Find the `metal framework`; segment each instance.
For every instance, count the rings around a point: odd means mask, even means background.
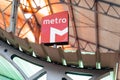
[[[72,67],[68,67],[60,65],[56,65],[55,63],[48,63],[50,62],[40,60],[31,56],[29,56],[26,54],[17,50],[16,49],[1,41],[0,42],[1,45],[0,50],[0,55],[2,56],[16,68],[21,74],[24,78],[26,80],[35,80],[41,76],[42,75],[46,73],[47,75],[47,80],[65,80],[62,78],[65,78],[67,80],[73,80],[65,74],[68,72],[79,73],[89,74],[87,73],[92,74],[92,78],[89,80],[95,80],[99,78],[101,78],[105,76],[107,75],[105,74],[109,75],[110,71],[114,70],[112,69],[103,69],[99,70],[95,69],[86,69],[80,68],[82,69],[78,68],[79,69]],[[30,62],[31,63],[41,66],[43,66],[43,69],[39,71],[30,77],[27,76],[24,72],[25,71],[22,71],[20,67],[19,68],[17,64],[16,66],[16,64],[13,60],[14,57],[18,57],[22,59]]]
[[[118,4],[103,0],[88,0],[90,1],[86,0],[77,0],[79,1],[72,0],[72,3],[70,3],[66,1],[65,2],[64,0],[60,2],[70,5],[71,5],[82,8],[87,10],[94,11],[94,12],[102,14],[113,18],[120,19],[120,14],[117,9],[119,9],[120,7],[120,5]],[[96,4],[97,4],[100,10],[101,11],[96,10],[95,8]],[[117,14],[115,15],[111,14],[111,9],[115,11],[114,12]],[[107,10],[106,8],[105,10],[104,6],[108,6]],[[85,6],[80,4],[83,3],[84,1]]]
[[[119,20],[120,18],[120,13],[117,11],[120,9],[120,5],[118,4],[107,1],[101,0],[77,0],[78,1],[74,0],[71,0],[71,2],[64,0],[60,0],[60,1],[55,3],[51,3],[50,0],[48,0],[48,4],[45,4],[47,5],[41,8],[37,7],[37,4],[36,7],[37,10],[32,12],[32,18],[34,19],[29,18],[28,20],[27,18],[25,22],[18,33],[18,35],[20,34],[25,24],[28,23],[31,31],[33,32],[36,42],[37,44],[39,40],[38,37],[40,32],[40,28],[41,26],[38,22],[38,20],[34,14],[38,12],[38,10],[39,10],[47,6],[49,6],[50,10],[51,15],[52,14],[54,13],[51,6],[55,4],[64,4],[78,7],[84,9],[89,10],[95,12],[95,14],[98,14],[96,15],[100,14],[114,18]],[[79,42],[81,42],[81,41],[85,43],[85,45],[83,46],[80,45],[81,51],[82,50],[87,51],[86,49],[87,47],[92,48],[90,49],[94,52],[96,52],[96,49],[93,48],[96,46],[100,46],[99,47],[99,48],[104,49],[107,51],[113,51],[113,52],[117,51],[110,48],[103,46],[105,45],[100,45],[99,43],[96,45],[96,43],[93,43],[89,41],[83,39],[76,36],[73,36],[71,35],[69,36],[76,39],[76,43],[77,42],[80,44]],[[4,12],[3,19],[5,14],[6,15],[5,13],[4,13],[11,4],[12,2],[2,11],[1,11],[3,15]],[[26,6],[26,7],[30,7],[32,9],[30,10],[35,9],[30,6]],[[70,9],[71,12],[74,12],[74,10],[75,9]],[[23,9],[23,14],[25,14],[24,10],[21,6],[22,11]],[[71,19],[73,19],[74,13],[73,14],[72,16],[71,14]],[[77,33],[74,29],[74,32],[77,36]],[[96,36],[96,38],[98,41],[100,39],[97,39],[98,38],[100,38]],[[115,13],[114,15],[110,12],[114,12]],[[96,34],[99,34],[98,29]],[[81,3],[83,3],[86,5],[81,5]],[[97,7],[99,10],[96,9],[96,4],[97,6]],[[34,21],[34,23],[35,21],[34,26],[32,22]],[[104,6],[107,6],[107,8],[104,8]],[[73,25],[75,29],[77,27]],[[32,1],[36,4],[34,0]],[[98,25],[96,21],[95,23],[97,25]],[[19,5],[23,5],[25,4],[21,4]],[[11,2],[9,0],[7,1]],[[75,24],[75,22],[72,23]],[[71,45],[74,46],[74,44]],[[5,23],[4,25],[6,25]]]
[[[60,1],[55,3],[51,3],[50,0],[46,0],[47,2],[47,3],[44,7],[40,8],[36,6],[36,8],[33,8],[30,2],[28,1],[30,0],[27,0],[29,4],[30,5],[25,7],[29,7],[31,11],[32,17],[31,19],[31,17],[27,19],[26,19],[24,15],[24,17],[26,20],[22,27],[21,28],[18,34],[18,37],[21,32],[23,28],[26,23],[29,25],[30,30],[34,35],[36,44],[37,43],[39,43],[39,38],[40,34],[39,34],[41,30],[41,25],[38,20],[35,14],[36,13],[41,9],[47,6],[50,10],[50,14],[53,14],[54,12],[53,7],[52,9],[52,5],[56,4],[60,4],[67,5],[69,9],[70,13],[70,18],[72,22],[72,26],[74,34],[75,35],[69,35],[70,37],[75,39],[75,43],[70,45],[75,47],[75,44],[76,44],[78,49],[78,53],[79,57],[78,58],[80,62],[78,63],[83,63],[81,62],[82,60],[81,51],[89,51],[87,50],[88,46],[91,50],[91,51],[96,52],[96,62],[99,63],[100,63],[100,51],[98,50],[102,49],[106,50],[107,53],[109,51],[116,52],[116,50],[103,46],[105,45],[100,45],[99,42],[99,20],[98,22],[99,17],[98,15],[100,14],[116,19],[120,20],[120,5],[116,3],[111,2],[103,0],[76,0],[78,1],[74,0],[60,0]],[[96,43],[91,42],[87,40],[85,40],[81,38],[80,39],[78,35],[77,28],[75,19],[74,8],[72,7],[76,7],[87,10],[94,12],[95,20],[95,31]],[[11,17],[11,22],[12,20],[11,24],[12,30],[14,33],[15,31],[17,12],[13,12],[17,10],[16,6],[18,6],[18,3],[17,3],[13,5],[15,10],[12,11],[13,13]],[[13,3],[11,2],[2,12],[1,8],[0,11],[2,14],[3,19],[5,19],[4,16],[5,15],[7,15],[3,12]],[[21,5],[20,8],[22,10],[23,14],[27,13],[27,10],[23,9]],[[5,29],[6,29],[6,25],[4,20],[3,20],[4,22]],[[79,42],[84,42],[85,44],[83,45]],[[120,33],[118,33],[119,38],[120,37]],[[36,4],[34,0],[32,0],[35,4]],[[104,8],[105,5],[108,8]],[[84,3],[84,5],[82,5],[80,4]],[[114,14],[111,13],[115,12],[114,13]],[[23,5],[25,4],[20,4]],[[83,65],[78,65],[81,66]]]
[[[87,46],[89,46],[93,52],[96,52],[96,50],[91,47],[92,46],[96,46],[97,51],[98,53],[99,51],[97,50],[101,49],[99,48],[106,49],[106,51],[111,51],[116,52],[116,50],[114,50],[99,44],[99,36],[98,23],[99,25],[98,20],[98,14],[103,14],[103,15],[111,17],[116,19],[120,19],[120,14],[117,9],[120,9],[120,5],[118,4],[117,4],[110,2],[102,0],[88,0],[90,1],[85,0],[81,0],[77,1],[73,0],[70,2],[69,2],[62,0],[61,3],[65,3],[65,4],[74,6],[88,10],[95,12],[95,17],[96,17],[95,21],[97,22],[95,22],[96,26],[95,24],[96,28],[96,43],[93,43],[86,40],[84,40],[80,38],[76,39],[78,38],[74,38],[76,37],[71,35],[69,36],[72,37],[79,41],[82,41],[86,43],[84,46],[81,46],[81,50],[86,50]],[[117,15],[113,15],[111,12],[112,9],[116,14]],[[105,10],[104,6],[108,6],[107,10],[106,8]],[[86,5],[81,5],[81,3],[83,3]],[[71,16],[71,19],[73,19],[73,16]],[[74,12],[74,9],[71,10]],[[75,22],[73,23],[75,24]],[[73,26],[75,27],[77,26]],[[74,32],[76,32],[75,30]]]

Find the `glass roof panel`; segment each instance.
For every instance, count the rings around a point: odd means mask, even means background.
[[[67,73],[67,77],[68,76],[73,80],[88,80],[93,77],[91,75],[83,74],[70,73]]]
[[[112,70],[109,75],[106,76],[99,80],[115,80],[114,77],[114,72]]]
[[[1,75],[0,76],[0,80],[14,80],[12,79],[11,79],[5,76]]]
[[[38,78],[37,80],[47,80],[47,74],[44,74],[44,75]]]
[[[39,71],[43,69],[43,67],[39,66],[36,65],[29,62],[18,57],[14,57],[13,60],[23,71],[28,77],[30,77]]]
[[[4,57],[0,56],[0,80],[24,80],[24,78],[22,76],[12,64],[7,61]]]

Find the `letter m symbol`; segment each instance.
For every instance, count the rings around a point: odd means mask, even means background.
[[[56,34],[61,36],[62,38],[63,35],[68,33],[68,27],[64,28],[66,29],[61,30],[51,27],[50,30],[50,40],[51,44],[53,42],[55,42],[56,36]]]

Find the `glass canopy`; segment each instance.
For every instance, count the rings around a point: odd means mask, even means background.
[[[0,80],[24,80],[24,78],[22,76],[15,67],[4,58],[5,57],[0,56]]]
[[[0,80],[24,80],[23,76],[22,76],[16,68],[4,58],[5,57],[0,56]],[[22,71],[23,69],[23,71],[27,76],[29,78],[34,75],[39,71],[43,69],[43,67],[39,66],[36,65],[29,62],[18,57],[14,57],[13,60],[19,67]],[[46,72],[45,74],[44,74],[41,76],[36,76],[39,77],[35,79],[42,80],[46,80],[47,76]]]
[[[30,77],[39,71],[43,69],[42,67],[38,66],[35,65],[22,59],[18,57],[14,57],[13,60],[23,71],[28,77]]]

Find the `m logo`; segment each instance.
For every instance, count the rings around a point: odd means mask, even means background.
[[[68,33],[68,28],[67,26],[64,30],[60,30],[52,27],[50,29],[50,41],[51,43],[55,42],[56,37],[55,39],[56,35],[56,34],[61,36],[62,38],[63,35]]]
[[[57,13],[43,17],[42,20],[41,36],[41,43],[48,44],[52,44],[56,43],[54,44],[63,43],[68,43],[68,12],[66,11],[58,13]]]

